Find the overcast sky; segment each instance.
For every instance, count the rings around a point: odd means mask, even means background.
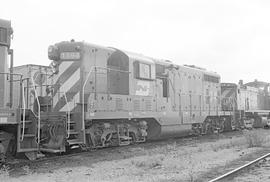
[[[270,82],[270,1],[266,0],[163,0],[94,0],[71,0],[42,0],[9,0],[1,2],[0,18],[11,20],[14,31],[14,38],[11,44],[15,54],[15,65],[34,64],[49,65],[50,62],[47,57],[47,49],[49,45],[66,40],[74,39],[79,41],[83,40],[90,43],[113,47],[139,53],[156,58],[168,59],[179,65],[188,64],[200,66],[220,74],[223,82],[237,82],[242,79],[246,82],[256,79]]]

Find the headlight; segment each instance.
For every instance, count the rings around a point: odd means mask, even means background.
[[[56,61],[52,61],[50,65],[51,69],[52,67],[53,74],[58,74],[59,70],[59,67],[57,62]]]
[[[48,58],[51,60],[58,61],[60,58],[59,54],[58,47],[54,45],[52,45],[48,47]]]

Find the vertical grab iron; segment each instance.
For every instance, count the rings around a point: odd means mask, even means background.
[[[93,71],[94,68],[98,68],[96,66],[92,66],[91,68],[90,66],[90,69],[85,80],[84,85],[83,83],[82,94],[82,126],[83,136],[84,134],[83,139],[84,143],[86,143],[85,132],[85,107],[84,103],[85,105],[84,100],[85,87],[87,83],[87,80],[88,82],[90,76]]]
[[[25,99],[24,86],[23,82],[21,82],[22,89],[21,87],[22,91],[22,95],[23,109],[22,107],[23,113],[23,126],[22,130],[21,141],[23,141],[25,132],[25,119],[26,105]]]
[[[70,134],[70,109],[66,94],[66,92],[63,92],[65,100],[67,104],[68,109],[67,116],[67,126],[68,124],[67,129],[67,138],[69,138]]]
[[[36,89],[36,87],[33,76],[31,78],[32,82],[35,95],[36,101],[37,99],[38,109],[38,139],[37,143],[40,144],[40,126],[41,128],[40,121],[40,104]]]

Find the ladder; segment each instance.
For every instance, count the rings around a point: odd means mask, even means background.
[[[66,108],[68,108],[66,120],[66,131],[67,133],[66,140],[69,146],[74,147],[75,145],[77,146],[81,144],[83,144],[83,134],[80,133],[81,128],[79,121],[80,123],[80,115],[76,113],[70,111],[69,103],[66,94],[66,92],[63,92],[63,96],[68,107]]]
[[[35,114],[29,109],[26,108],[26,106],[24,88],[23,81],[22,84],[22,107],[18,109],[17,110],[18,122],[19,122],[17,126],[17,151],[18,153],[22,152],[26,154],[27,157],[31,160],[36,158],[35,152],[39,150],[39,145],[38,145],[36,136],[37,134],[37,122]]]
[[[83,135],[81,131],[80,120],[79,118],[80,114],[80,113],[71,112],[70,114],[69,129],[66,131],[68,132],[67,141],[68,145],[71,146],[71,147],[76,145],[77,146],[83,144]]]
[[[38,151],[39,148],[36,139],[37,130],[36,129],[37,122],[36,118],[33,113],[30,109],[21,109],[21,110],[17,112],[20,112],[19,117],[19,123],[17,129],[17,152],[33,152]]]

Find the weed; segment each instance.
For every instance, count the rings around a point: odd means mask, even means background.
[[[247,142],[249,148],[256,147],[262,147],[262,145],[264,141],[264,139],[262,135],[257,131],[244,131],[244,135]]]
[[[203,151],[202,147],[199,147],[198,150],[198,152],[202,152]]]
[[[8,180],[9,176],[9,172],[10,170],[8,166],[4,165],[0,168],[0,179],[4,181]]]
[[[152,156],[154,157],[148,156],[143,157],[145,158],[136,159],[138,160],[133,160],[131,161],[132,165],[134,165],[139,168],[144,168],[151,169],[162,166],[162,163],[164,159],[164,156],[163,155],[160,155],[156,156]]]
[[[177,147],[176,142],[172,143],[174,144],[167,144],[167,151],[176,151]]]
[[[26,175],[32,174],[32,171],[31,171],[29,166],[26,165],[21,168],[24,170],[24,171]]]
[[[194,182],[195,180],[195,173],[196,175],[195,165],[194,160],[193,162],[192,157],[190,153],[188,156],[188,172],[189,180],[190,182]]]

